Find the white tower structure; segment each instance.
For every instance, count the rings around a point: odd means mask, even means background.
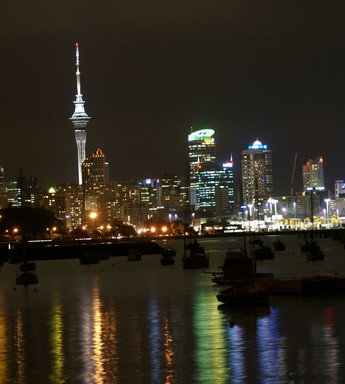
[[[79,46],[76,42],[76,71],[77,89],[76,100],[74,101],[75,109],[74,113],[70,119],[74,127],[77,147],[78,161],[78,180],[79,184],[83,184],[82,175],[82,164],[86,157],[85,153],[86,139],[86,128],[88,123],[91,118],[86,114],[84,106],[85,102],[83,100],[81,92],[80,70],[79,67]]]

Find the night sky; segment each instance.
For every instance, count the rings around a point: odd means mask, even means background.
[[[310,1],[250,0],[142,0],[54,1],[38,0],[31,2],[13,0],[1,5],[0,22],[1,68],[1,142],[0,163],[5,169],[7,181],[16,178],[21,167],[24,174],[37,176],[42,188],[77,180],[77,154],[73,127],[69,119],[73,113],[76,90],[75,67],[75,41],[80,43],[82,93],[87,114],[92,118],[88,126],[87,156],[99,146],[104,151],[110,166],[110,177],[112,181],[158,177],[163,170],[184,177],[187,158],[187,139],[190,129],[214,128],[219,160],[228,160],[231,154],[239,170],[241,151],[258,138],[271,149],[273,154],[275,194],[289,194],[294,158],[298,153],[294,190],[302,190],[301,167],[309,158],[324,156],[327,187],[333,192],[334,179],[345,179],[344,154],[345,100],[345,2],[341,0]]]

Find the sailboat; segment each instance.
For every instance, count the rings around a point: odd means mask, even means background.
[[[251,264],[252,272],[252,278],[241,284],[235,284],[217,294],[217,300],[222,303],[229,306],[249,306],[262,305],[267,306],[269,297],[267,289],[256,283],[256,279],[255,260],[253,254],[253,259]]]
[[[194,242],[187,244],[184,245],[184,255],[182,260],[183,264],[183,269],[187,269],[208,268],[209,266],[209,258],[206,254],[204,247],[200,245],[198,241],[195,238]],[[186,255],[186,250],[188,250],[190,255]]]
[[[22,285],[26,286],[32,284],[37,284],[38,282],[38,278],[35,272],[36,268],[36,263],[27,261],[26,252],[26,245],[25,236],[23,233],[22,238],[22,245],[21,243],[22,251],[22,260],[20,265],[19,270],[16,275],[16,284],[18,285]]]

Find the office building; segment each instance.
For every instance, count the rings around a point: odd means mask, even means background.
[[[345,184],[344,180],[336,180],[335,183],[335,198],[345,198]]]
[[[303,180],[303,191],[305,192],[313,190],[318,191],[325,191],[324,178],[324,164],[323,157],[321,156],[314,160],[310,159],[302,166]]]
[[[198,188],[196,209],[199,213],[203,213],[205,217],[211,217],[216,218],[220,221],[223,217],[229,217],[234,207],[234,186],[233,161],[222,164],[209,162],[201,165],[198,172]]]
[[[213,136],[215,132],[213,129],[203,129],[191,133],[188,137],[188,147],[189,169],[189,201],[192,206],[197,207],[197,198],[199,178],[199,171],[201,167],[210,163],[214,163],[216,160],[216,145]]]
[[[270,149],[268,149],[267,145],[263,144],[257,139],[253,144],[248,146],[248,149],[242,151],[242,189],[243,205],[253,204],[258,209],[263,203],[266,200],[273,195],[273,183],[272,160],[272,154]]]

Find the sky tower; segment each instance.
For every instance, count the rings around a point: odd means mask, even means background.
[[[85,102],[83,100],[81,92],[81,86],[79,64],[79,46],[76,42],[76,71],[77,89],[76,100],[74,101],[75,109],[74,113],[70,119],[74,127],[77,147],[78,163],[78,178],[79,184],[82,184],[82,164],[86,157],[85,153],[86,139],[86,128],[89,121],[90,117],[86,114],[84,106]]]

